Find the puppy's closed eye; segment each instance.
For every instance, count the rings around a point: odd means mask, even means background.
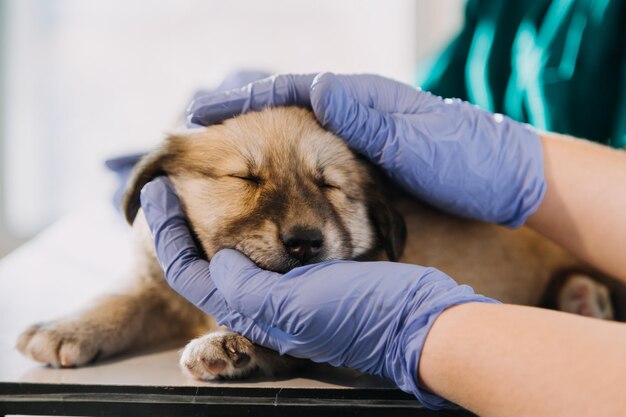
[[[255,175],[251,174],[230,174],[232,175],[228,175],[228,177],[248,182],[252,185],[258,186],[262,184],[262,179],[259,177]]]
[[[336,184],[331,182],[324,178],[318,178],[316,184],[318,188],[323,189],[340,189],[340,186]]]

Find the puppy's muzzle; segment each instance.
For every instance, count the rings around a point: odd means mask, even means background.
[[[283,243],[289,256],[297,260],[303,265],[314,262],[316,257],[320,254],[323,248],[324,241],[322,232],[319,229],[302,226],[297,226],[289,229],[282,237]]]

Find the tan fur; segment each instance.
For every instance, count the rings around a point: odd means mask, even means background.
[[[136,169],[124,204],[127,217],[133,224],[137,250],[131,287],[124,292],[98,300],[91,309],[69,318],[31,327],[18,340],[18,349],[33,359],[56,366],[76,366],[135,347],[182,335],[196,336],[211,332],[190,342],[181,356],[181,366],[189,375],[201,379],[244,377],[256,370],[269,375],[298,367],[298,362],[255,345],[239,335],[217,327],[214,320],[200,312],[168,287],[154,255],[153,242],[138,201],[140,188],[156,174],[166,173],[173,182],[191,224],[208,258],[221,248],[239,249],[262,267],[283,272],[300,264],[289,254],[283,241],[288,231],[301,226],[319,229],[324,237],[322,249],[315,262],[333,259],[395,259],[404,249],[403,262],[437,267],[461,282],[469,284],[478,292],[509,303],[537,305],[554,271],[580,266],[579,262],[560,248],[527,229],[513,230],[452,217],[399,194],[393,196],[393,205],[373,167],[350,151],[343,141],[320,127],[311,113],[303,109],[281,108],[246,114],[208,128],[168,138],[162,147],[144,159]],[[570,285],[572,294],[581,294],[580,285],[593,285],[586,281],[579,285]],[[396,210],[404,217],[408,230],[406,241],[402,219]]]

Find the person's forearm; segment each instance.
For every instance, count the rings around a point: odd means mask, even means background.
[[[480,415],[533,416],[545,415],[556,416],[575,415],[610,416],[623,415],[626,409],[626,399],[623,395],[623,382],[626,377],[626,362],[622,359],[626,348],[626,328],[623,324],[602,321],[531,307],[471,303],[449,308],[438,318],[427,337],[421,357],[418,375],[424,385],[434,392]]]
[[[589,264],[621,280],[626,283],[626,258],[623,254],[626,242],[626,153],[586,141],[549,133],[541,134],[544,152],[544,169],[546,178],[547,190],[541,206],[527,221],[527,225],[559,244]]]

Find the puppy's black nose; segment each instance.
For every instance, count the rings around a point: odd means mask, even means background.
[[[309,228],[300,226],[296,226],[288,230],[283,236],[283,241],[287,251],[290,256],[300,261],[303,265],[308,263],[313,258],[320,253],[323,245],[323,236],[321,231],[316,228]]]

